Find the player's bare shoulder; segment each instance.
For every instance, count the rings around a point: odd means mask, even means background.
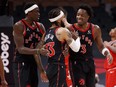
[[[92,24],[94,31],[98,31],[101,30],[99,26],[95,24]]]
[[[36,23],[40,26],[40,27],[44,33],[46,32],[45,28],[43,24],[39,22]]]
[[[44,26],[42,23],[38,22],[35,22],[40,26]]]
[[[94,24],[92,24],[95,37],[100,34],[101,34],[101,29],[98,25]]]
[[[19,21],[15,23],[13,27],[13,30],[21,28],[19,29],[21,29],[25,28],[24,27],[23,23],[20,21]]]
[[[92,24],[92,26],[94,38],[95,39],[99,37],[101,37],[101,28],[98,26],[100,25]]]
[[[20,21],[19,21],[15,23],[13,27],[13,34],[16,33],[17,34],[25,32],[24,31],[24,24]]]
[[[61,27],[59,28],[58,29],[56,33],[57,34],[65,35],[65,34],[69,33],[69,30],[66,28]]]
[[[56,31],[56,37],[61,41],[63,41],[66,36],[67,38],[67,35],[71,34],[70,31],[66,28],[61,27],[57,29],[59,30]]]

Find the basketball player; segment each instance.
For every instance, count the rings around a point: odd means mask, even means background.
[[[0,87],[7,87],[8,85],[8,84],[5,79],[5,77],[3,65],[1,58],[0,56],[0,79],[1,83],[0,81],[1,85]]]
[[[105,47],[107,47],[110,51],[110,52],[113,57],[113,63],[109,65],[107,59],[105,62],[106,76],[106,87],[116,87],[116,28],[113,29],[112,28],[109,34],[111,37],[111,41],[107,42],[106,40],[104,43]]]
[[[88,22],[88,20],[92,17],[93,13],[92,14],[92,9],[89,5],[83,4],[82,4],[78,7],[76,16],[77,20],[77,23],[71,24],[68,23],[66,19],[67,18],[63,18],[63,20],[62,20],[64,23],[66,27],[68,27],[69,30],[74,32],[75,31],[79,35],[81,44],[81,48],[80,48],[79,52],[76,53],[71,50],[69,50],[70,58],[69,57],[71,64],[70,66],[71,70],[72,75],[71,73],[71,75],[74,80],[74,87],[95,87],[95,67],[93,57],[92,50],[94,40],[97,45],[99,50],[103,55],[108,57],[108,62],[111,63],[112,63],[112,56],[110,54],[108,49],[104,47],[103,42],[101,36],[101,30],[99,26]]]
[[[80,48],[80,38],[78,36],[74,36],[76,37],[76,40],[73,39],[71,35],[71,34],[67,28],[63,28],[62,25],[62,19],[64,16],[64,15],[63,11],[59,8],[54,8],[56,9],[51,10],[48,14],[49,19],[52,24],[52,25],[48,31],[46,32],[45,39],[45,45],[48,50],[49,50],[48,63],[47,74],[49,82],[49,87],[72,87],[72,85],[69,86],[66,81],[66,71],[65,62],[65,58],[63,54],[63,52],[66,42],[70,48],[75,52],[78,52]]]
[[[37,4],[33,3],[27,3],[25,7],[25,13],[26,17],[23,19],[15,23],[13,27],[13,33],[14,39],[16,46],[16,53],[14,61],[14,71],[15,83],[15,87],[38,87],[38,75],[37,68],[39,68],[40,76],[41,74],[41,79],[44,81],[48,81],[46,74],[41,63],[40,56],[40,54],[45,55],[47,55],[48,51],[41,46],[37,46],[38,43],[42,41],[42,39],[45,34],[45,29],[43,25],[43,24],[38,22],[38,18],[40,17],[39,8]]]

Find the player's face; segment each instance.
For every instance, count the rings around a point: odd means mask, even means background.
[[[116,40],[116,29],[111,29],[111,30],[109,34],[111,36],[111,40]]]
[[[76,18],[79,25],[82,25],[88,22],[89,16],[86,11],[87,10],[81,9],[80,9],[77,11]]]
[[[109,33],[110,36],[114,36],[115,34],[115,33],[114,29],[111,29],[111,31]]]
[[[38,21],[40,16],[39,8],[35,8],[31,13],[32,15],[31,16],[33,21]]]

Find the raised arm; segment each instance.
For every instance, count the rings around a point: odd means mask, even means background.
[[[66,17],[64,17],[63,19],[62,17],[63,24],[64,22],[65,27],[69,29],[69,28],[73,25],[68,22]]]
[[[73,39],[71,34],[69,30],[66,28],[60,28],[56,31],[56,35],[59,41],[66,41],[69,46],[74,52],[78,52],[80,48],[80,38],[78,36],[76,40]]]

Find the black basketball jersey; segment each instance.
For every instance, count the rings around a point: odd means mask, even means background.
[[[93,25],[89,23],[88,24],[87,28],[83,30],[78,27],[77,24],[73,24],[72,27],[72,29],[76,31],[78,34],[80,38],[81,46],[80,50],[78,50],[80,51],[76,53],[74,52],[70,49],[70,54],[71,58],[76,59],[74,58],[79,59],[84,59],[89,58],[87,59],[92,58],[93,58],[93,53],[92,49],[94,40],[93,35]]]
[[[44,32],[41,28],[40,30],[40,25],[36,22],[34,22],[35,25],[34,26],[30,26],[23,18],[21,21],[24,26],[24,30],[23,34],[24,40],[24,46],[30,48],[34,49],[40,41]],[[16,52],[16,61],[32,61],[34,59],[33,56],[33,55],[20,54],[17,50]]]
[[[49,29],[46,33],[45,40],[45,45],[46,47],[49,51],[49,55],[48,62],[51,63],[56,63],[61,62],[59,63],[64,63],[64,57],[62,53],[62,52],[64,48],[64,44],[66,44],[58,40],[55,34],[56,30],[57,32],[58,26],[57,28],[53,28]]]

